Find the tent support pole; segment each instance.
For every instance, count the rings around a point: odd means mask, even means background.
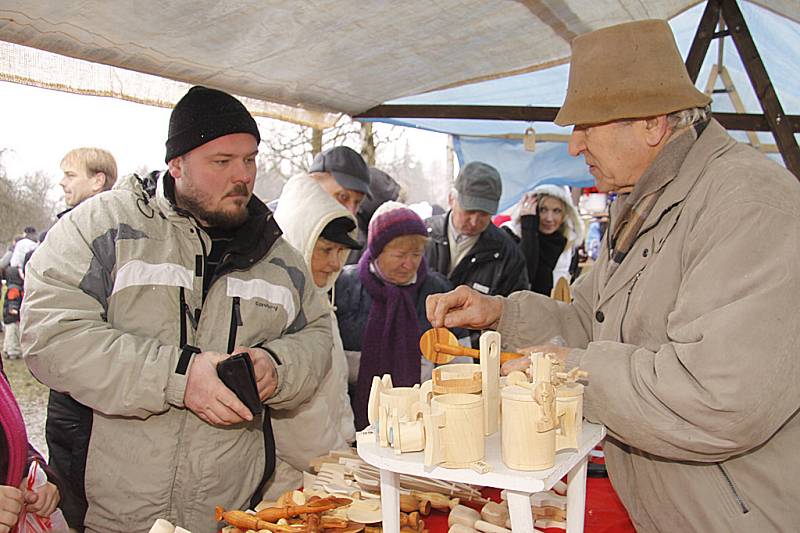
[[[685,63],[689,76],[693,83],[696,83],[702,64],[706,56],[712,39],[715,38],[715,28],[719,19],[720,13],[720,0],[708,0],[705,10],[700,20],[696,34],[691,46]]]
[[[785,114],[753,40],[748,27],[736,0],[722,0],[721,5],[722,15],[731,33],[732,38],[750,79],[751,83],[760,103],[768,124],[773,134],[787,168],[800,180],[800,148]]]

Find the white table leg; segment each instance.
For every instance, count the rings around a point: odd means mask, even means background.
[[[506,490],[506,497],[508,502],[512,529],[513,532],[534,532],[534,527],[531,503],[531,493]]]
[[[588,456],[581,459],[572,469],[568,474],[567,485],[567,496],[566,533],[582,533],[584,528],[586,490],[586,481],[588,462]]]
[[[399,533],[400,528],[399,479],[399,474],[388,470],[380,469],[380,476],[381,498],[383,533]]]

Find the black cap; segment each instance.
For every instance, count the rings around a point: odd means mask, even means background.
[[[24,228],[24,234],[29,235],[34,235],[34,237],[37,233],[37,231],[34,227],[30,226],[29,226]]]
[[[173,110],[170,118],[165,161],[167,162],[219,137],[236,133],[249,133],[255,137],[257,144],[260,143],[260,135],[256,122],[241,102],[225,92],[200,86],[194,86],[182,97]]]
[[[308,172],[329,172],[342,187],[367,194],[369,190],[370,176],[368,167],[361,155],[350,148],[345,146],[338,146],[319,153],[314,159]]]
[[[348,234],[356,228],[356,224],[351,218],[342,216],[334,219],[327,224],[320,235],[327,240],[347,247],[351,249],[361,249],[363,246]]]

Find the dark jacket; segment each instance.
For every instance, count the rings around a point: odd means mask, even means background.
[[[529,289],[529,284],[524,257],[515,242],[504,232],[491,223],[481,235],[474,246],[448,277],[453,286],[467,285],[487,294],[507,296],[515,291]],[[434,216],[426,220],[430,237],[425,253],[429,268],[446,275],[450,266],[450,256],[447,232],[449,212],[447,214]]]
[[[388,174],[373,167],[369,167],[370,181],[369,190],[359,208],[356,216],[358,225],[358,233],[357,240],[366,245],[368,234],[368,225],[374,213],[378,207],[387,201],[396,200],[399,196],[401,188],[399,184]],[[364,248],[352,250],[347,259],[347,264],[356,264],[364,252]]]
[[[18,272],[18,268],[8,268],[6,270],[7,291],[3,303],[3,309],[2,318],[4,324],[9,324],[19,322],[20,318],[20,314],[23,296],[23,281]]]
[[[347,265],[343,270],[335,285],[335,296],[336,314],[338,321],[344,350],[351,351],[361,351],[363,336],[367,321],[372,300],[366,289],[361,282],[358,273],[358,265]],[[426,316],[425,302],[428,295],[446,292],[454,288],[451,284],[443,275],[429,270],[419,290],[416,309],[421,333],[426,331],[432,327]]]
[[[530,282],[530,289],[535,292],[550,297],[553,287],[553,272],[559,259],[567,244],[567,239],[558,231],[551,234],[544,234],[539,231],[539,215],[527,215],[521,217],[521,224],[522,238],[517,237],[508,227],[501,228],[520,248],[526,262],[528,278]]]
[[[87,505],[84,485],[86,462],[93,417],[93,411],[66,394],[51,389],[48,401],[45,435],[49,453],[50,467],[62,481],[60,507],[69,526],[78,531],[82,531]]]

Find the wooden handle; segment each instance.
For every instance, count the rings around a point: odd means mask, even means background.
[[[436,351],[450,355],[457,356],[468,356],[476,359],[480,359],[480,354],[479,350],[458,345],[457,346],[447,345],[436,343],[435,346]],[[501,352],[500,359],[501,365],[507,361],[524,357],[524,355],[522,354],[511,352]]]

